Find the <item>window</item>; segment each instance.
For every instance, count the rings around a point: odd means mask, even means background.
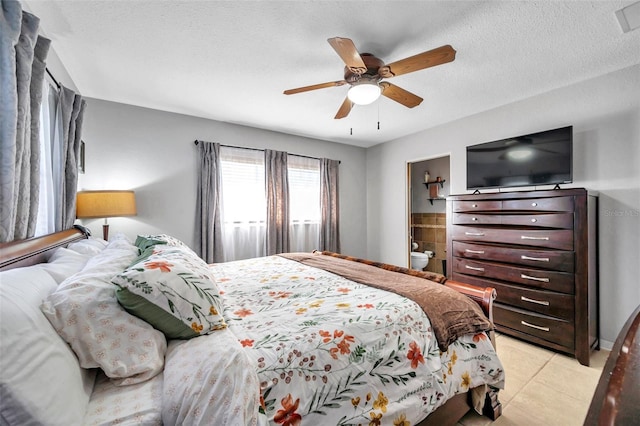
[[[240,148],[220,147],[220,154],[222,185],[222,218],[224,230],[223,234],[225,261],[243,259],[264,256],[265,252],[264,246],[266,227],[265,175],[264,158],[264,153],[260,151]]]
[[[56,214],[59,214],[55,208],[56,198],[54,176],[61,180],[59,164],[63,163],[54,155],[60,156],[59,150],[53,150],[55,133],[61,129],[60,117],[57,115],[58,93],[45,78],[43,85],[42,102],[40,113],[40,184],[35,236],[39,236],[51,233],[55,231]]]
[[[320,207],[320,163],[318,159],[289,155],[287,160],[288,166],[288,171],[290,215],[290,248],[292,252],[308,252],[318,248],[319,231],[321,214]]]
[[[265,256],[266,213],[265,180],[264,152],[256,150],[222,146],[220,150],[222,193],[222,211],[224,251],[224,260],[228,261]],[[290,227],[290,251],[311,251],[317,248],[320,224],[320,163],[318,159],[289,155],[287,159],[288,167]]]

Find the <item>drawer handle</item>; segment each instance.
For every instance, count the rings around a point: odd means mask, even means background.
[[[530,324],[525,321],[521,321],[521,324],[525,326],[529,327],[543,331],[548,332],[550,331],[549,327],[545,327],[539,326],[532,324]]]
[[[541,305],[548,306],[550,305],[550,302],[546,301],[542,301],[528,298],[524,296],[521,296],[521,300],[527,302],[533,303]]]
[[[465,232],[465,235],[472,236],[484,236],[485,234],[486,233],[476,232]]]
[[[536,207],[538,204],[536,202],[532,202],[531,205],[532,207]]]
[[[526,240],[541,240],[548,241],[549,239],[549,237],[543,237],[525,236],[521,236],[521,239]]]
[[[469,253],[478,254],[483,254],[486,252],[483,250],[477,250],[465,249],[465,252]]]
[[[548,262],[551,260],[548,258],[540,258],[532,257],[524,255],[521,255],[521,259],[524,260],[537,261]]]
[[[537,219],[536,218],[532,218],[531,221],[532,223],[536,223],[537,221]]]
[[[521,274],[521,278],[531,280],[543,282],[547,283],[551,280],[548,278],[542,278],[530,276],[525,274]]]
[[[479,220],[475,217],[472,217],[471,220],[472,221],[476,221]]]
[[[473,204],[472,206],[473,208],[477,208],[479,206],[477,204]]]
[[[468,269],[481,272],[484,272],[484,268],[480,267],[474,267],[467,265],[465,265],[465,268]]]

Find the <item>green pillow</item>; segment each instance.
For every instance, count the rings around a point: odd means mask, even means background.
[[[138,235],[135,241],[134,245],[139,248],[142,253],[149,248],[158,245],[166,245],[168,242],[156,237],[160,236],[152,236],[150,235],[146,236],[142,235]]]
[[[187,248],[163,245],[157,245],[147,249],[138,261],[113,278],[112,282],[120,288],[116,292],[117,300],[128,312],[144,320],[163,333],[170,339],[188,339],[203,334],[208,334],[226,327],[222,313],[223,305],[218,288],[206,263]]]

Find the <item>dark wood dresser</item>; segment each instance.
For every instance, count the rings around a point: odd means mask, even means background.
[[[538,191],[508,192],[451,196],[447,198],[447,276],[451,279],[476,285],[493,287],[498,291],[494,307],[494,322],[498,331],[559,351],[574,355],[582,365],[589,365],[590,350],[599,346],[598,324],[597,197],[583,188]]]

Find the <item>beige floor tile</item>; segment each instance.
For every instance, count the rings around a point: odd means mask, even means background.
[[[529,414],[527,409],[523,409],[519,407],[515,406],[513,407],[509,407],[504,409],[502,414],[496,421],[492,423],[492,426],[538,426],[540,423],[536,423],[534,418]]]
[[[566,355],[560,354],[556,354],[550,362],[559,363],[568,368],[572,368],[574,367],[580,371],[597,371],[599,374],[602,370],[611,351],[603,350],[599,351],[592,351],[590,358],[590,364],[588,367],[581,364],[574,358]]]
[[[528,425],[563,426],[581,426],[588,410],[588,402],[579,400],[552,387],[536,381],[532,381],[510,401],[503,411],[503,415],[506,419],[520,422],[513,424]]]
[[[602,349],[597,351],[592,351],[590,359],[590,368],[595,368],[601,372],[604,367],[610,354],[610,351]]]
[[[499,393],[498,398],[504,408],[518,392],[520,392],[529,381],[528,379],[524,379],[518,375],[510,374],[510,370],[505,369],[506,375],[505,388],[500,390]]]
[[[556,354],[533,379],[534,382],[544,384],[557,390],[558,391],[571,396],[581,401],[590,401],[593,395],[601,374],[601,370],[591,366],[587,367],[580,364],[576,360],[560,354]]]
[[[578,372],[577,369],[563,367],[562,364],[550,362],[534,377],[530,383],[534,383],[541,384],[554,389],[555,391],[574,398],[580,401],[590,401],[592,397],[600,375],[597,371],[588,371]]]
[[[501,335],[496,338],[496,344],[497,352],[505,370],[505,382],[508,393],[512,393],[532,379],[544,366],[553,357],[554,353],[550,351],[504,335]],[[511,380],[515,387],[510,385]]]

